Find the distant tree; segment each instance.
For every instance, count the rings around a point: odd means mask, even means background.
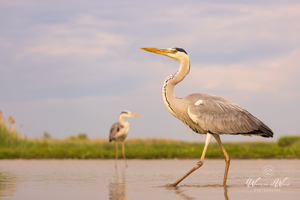
[[[46,131],[44,131],[43,135],[43,139],[51,139],[52,138],[50,134]]]
[[[87,139],[88,138],[86,133],[79,133],[77,137],[78,139],[83,140]]]

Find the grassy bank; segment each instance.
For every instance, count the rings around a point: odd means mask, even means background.
[[[15,137],[8,131],[4,128],[0,128],[0,159],[15,159],[19,158],[28,159],[110,159],[115,157],[115,144],[109,142],[105,139],[70,139],[62,140],[50,139],[46,140],[36,139],[22,139]],[[130,159],[148,159],[171,158],[200,158],[205,143],[179,141],[163,139],[128,139],[125,144],[126,152],[126,157]],[[286,136],[281,138],[276,142],[236,142],[224,143],[224,147],[232,159],[267,158],[300,158],[300,136]],[[224,158],[223,154],[217,143],[212,142],[209,146],[206,154],[206,158]],[[121,150],[118,155],[121,156]]]

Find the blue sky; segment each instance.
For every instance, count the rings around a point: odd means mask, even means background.
[[[283,135],[300,134],[300,127],[296,126],[300,112],[299,104],[300,100],[300,3],[296,1],[206,1],[127,1],[111,2],[99,0],[68,1],[19,1],[5,0],[0,2],[0,108],[6,118],[10,115],[14,116],[19,131],[19,124],[24,124],[24,131],[27,137],[41,137],[45,130],[55,138],[64,138],[86,132],[90,138],[107,138],[111,124],[118,120],[119,113],[124,110],[142,114],[142,117],[128,119],[131,125],[129,137],[134,138],[158,137],[194,141],[204,139],[189,131],[180,121],[169,114],[163,103],[161,92],[162,85],[166,77],[178,69],[179,63],[168,58],[143,51],[139,48],[145,46],[162,48],[183,47],[189,55],[191,62],[191,71],[182,83],[175,87],[175,94],[180,98],[192,93],[206,93],[221,96],[241,105],[268,125],[275,133],[274,140]],[[223,141],[250,140],[266,140],[260,137],[222,136]]]

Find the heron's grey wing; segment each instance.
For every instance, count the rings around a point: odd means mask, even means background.
[[[252,135],[250,134],[260,135],[264,137],[272,137],[273,133],[270,128],[246,110],[236,104],[229,101],[207,100],[201,100],[192,105],[188,107],[188,113],[190,118],[204,130],[210,133],[219,134],[239,134]]]
[[[110,131],[109,140],[110,142],[114,140],[116,140],[116,139],[115,137],[122,127],[122,125],[118,122],[114,123],[111,127]]]

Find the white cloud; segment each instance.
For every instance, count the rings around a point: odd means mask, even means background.
[[[257,61],[224,65],[210,65],[198,63],[192,65],[191,73],[188,76],[188,81],[186,81],[187,87],[200,88],[204,90],[212,90],[216,89],[221,90],[233,90],[254,93],[260,93],[273,94],[283,98],[299,98],[300,94],[298,90],[300,85],[294,84],[300,81],[297,76],[300,74],[299,62],[300,64],[300,49],[293,51],[286,55],[276,58]],[[285,90],[285,88],[290,88],[290,90]]]
[[[286,53],[293,49],[298,47],[300,38],[299,32],[300,30],[300,17],[299,12],[300,8],[300,4],[283,4],[279,6],[276,4],[272,5],[268,4],[207,4],[199,3],[198,5],[190,4],[183,5],[179,7],[172,7],[164,12],[158,10],[156,14],[151,18],[152,22],[147,23],[151,25],[156,23],[155,30],[162,33],[160,39],[155,39],[155,44],[169,45],[165,47],[173,47],[176,45],[186,48],[190,52],[197,52],[199,56],[194,58],[204,61],[208,60],[211,62],[221,62],[225,59],[240,59],[248,60],[261,59],[261,55],[269,56],[277,56],[282,53]],[[223,55],[223,57],[218,59],[213,60],[212,55],[218,56]],[[164,34],[163,29],[171,30]]]
[[[100,57],[116,55],[118,50],[123,49],[129,41],[123,34],[113,33],[105,29],[110,22],[86,15],[81,15],[72,21],[65,24],[43,25],[39,25],[32,31],[37,33],[37,36],[28,40],[22,45],[20,50],[16,57],[16,58],[21,59],[28,58],[26,57],[36,55],[43,56],[64,56],[69,55],[83,57]]]

